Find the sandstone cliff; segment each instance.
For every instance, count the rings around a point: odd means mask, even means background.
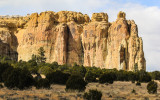
[[[138,69],[146,69],[146,62],[144,57],[142,37],[141,39],[138,35],[138,31],[137,26],[133,20],[126,20],[126,16],[124,12],[120,12],[117,16],[117,20],[113,23],[108,22],[108,17],[107,13],[93,13],[91,20],[89,16],[78,12],[64,11],[57,12],[47,11],[48,12],[43,12],[39,14],[38,13],[34,13],[30,15],[23,17],[10,17],[0,16],[0,23],[0,55],[4,56],[5,55],[9,56],[13,59],[15,59],[27,61],[31,58],[32,54],[36,54],[38,49],[43,46],[46,52],[45,54],[47,58],[47,62],[52,62],[56,61],[60,64],[71,64],[75,63],[86,66],[94,66],[104,68],[110,68],[108,69],[114,68],[128,70],[133,70],[135,65],[138,65]]]

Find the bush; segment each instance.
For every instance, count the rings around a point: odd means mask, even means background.
[[[60,65],[58,66],[58,70],[63,71],[68,70],[69,66],[65,64],[64,65]]]
[[[141,86],[141,84],[138,80],[136,84],[137,86]]]
[[[31,72],[29,73],[36,74],[38,73],[38,67],[36,66],[32,66],[28,68],[27,69]]]
[[[136,73],[137,75],[137,81],[143,82],[147,82],[151,81],[152,78],[151,77],[148,72],[144,71],[145,70],[141,70]]]
[[[133,89],[131,93],[135,93],[137,92]]]
[[[92,66],[94,67],[85,67],[88,73],[88,71],[89,71],[95,74],[96,77],[100,77],[101,74],[103,74],[102,69],[97,67]]]
[[[9,68],[8,68],[3,72],[2,77],[3,83],[6,79],[7,81],[7,79],[10,74],[14,69],[15,68],[11,67]]]
[[[82,76],[83,78],[85,76],[86,72],[87,72],[85,67],[84,66],[80,66],[76,64],[75,63],[71,70],[71,74],[78,74]]]
[[[151,81],[147,84],[147,89],[149,94],[153,94],[157,93],[157,89],[158,87],[157,82]]]
[[[102,94],[100,91],[96,90],[89,90],[89,93],[84,93],[83,97],[85,98],[83,99],[90,100],[101,100]]]
[[[87,83],[86,83],[81,75],[73,75],[71,76],[70,76],[66,83],[66,91],[71,90],[73,90],[84,91],[86,88]]]
[[[71,74],[64,73],[60,71],[55,71],[57,72],[53,72],[49,74],[48,73],[46,77],[52,85],[54,83],[57,84],[66,84],[67,81],[70,75]]]
[[[47,66],[45,66],[41,67],[38,71],[38,73],[46,75],[52,73],[53,71],[53,69]]]
[[[156,80],[160,80],[160,72],[158,71],[153,71],[155,72],[151,72],[151,75],[152,79]]]
[[[3,82],[2,76],[5,71],[9,68],[11,68],[13,67],[6,63],[0,63],[0,82]]]
[[[44,88],[48,88],[49,89],[50,88],[50,84],[48,80],[49,79],[40,79],[38,80],[37,80],[35,85],[37,89]]]
[[[116,76],[118,81],[129,81],[129,79],[128,72],[123,70],[119,70],[118,72],[117,70]]]
[[[127,75],[128,77],[128,81],[132,81],[130,82],[135,83],[136,79],[136,74],[134,72],[130,71],[129,71]]]
[[[85,81],[88,82],[96,82],[96,74],[91,71],[88,71],[85,76]]]
[[[58,69],[59,66],[57,62],[54,62],[49,66],[54,70]]]
[[[0,56],[0,62],[3,63],[12,63],[16,60],[13,60],[8,56]]]
[[[23,61],[20,60],[20,61],[13,64],[13,67],[16,68],[26,69],[30,71],[30,72],[35,74],[36,73],[38,72],[38,68],[36,62],[32,61],[31,60],[27,62]]]
[[[17,88],[21,89],[28,88],[33,85],[34,81],[32,76],[28,70],[24,70],[18,68],[14,69],[11,69],[13,70],[9,69],[5,72],[3,74],[4,84],[6,87],[11,89],[12,88]]]
[[[108,72],[103,74],[102,74],[99,79],[99,83],[108,83],[112,84],[116,78],[116,76],[114,72]]]

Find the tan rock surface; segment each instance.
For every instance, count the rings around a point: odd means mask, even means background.
[[[109,24],[105,22],[92,22],[90,23],[85,26],[84,25],[84,30],[82,36],[82,40],[84,56],[84,66],[93,66],[102,67],[106,67],[105,65],[105,61],[107,53],[107,40]]]
[[[146,62],[144,56],[143,47],[143,43],[142,39],[138,35],[138,31],[137,26],[134,21],[125,19],[126,14],[122,11],[118,13],[116,21],[112,23],[108,22],[108,17],[107,13],[93,13],[91,20],[88,15],[79,12],[65,11],[56,12],[48,11],[47,12],[43,12],[39,14],[35,13],[28,15],[24,17],[15,16],[11,17],[7,16],[0,16],[0,36],[1,44],[0,42],[1,48],[0,55],[7,55],[15,59],[27,61],[31,58],[32,54],[37,54],[37,50],[41,47],[44,47],[46,57],[48,62],[52,62],[56,61],[60,64],[71,64],[75,63],[86,66],[95,66],[103,68],[114,68],[128,70],[134,70],[134,66],[138,64],[138,69],[146,69]]]

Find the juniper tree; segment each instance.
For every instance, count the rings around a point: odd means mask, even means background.
[[[41,46],[38,50],[37,62],[40,63],[45,63],[46,60],[44,48],[42,47]]]

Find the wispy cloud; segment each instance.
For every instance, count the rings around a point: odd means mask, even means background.
[[[57,11],[66,10],[77,11],[85,13],[89,13],[94,12],[98,10],[100,9],[98,8],[103,8],[104,6],[108,4],[109,0],[1,0],[0,3],[0,9],[5,9],[1,12],[3,15],[8,14],[10,15],[19,13],[17,14],[25,15],[27,13],[39,12],[47,10]]]

